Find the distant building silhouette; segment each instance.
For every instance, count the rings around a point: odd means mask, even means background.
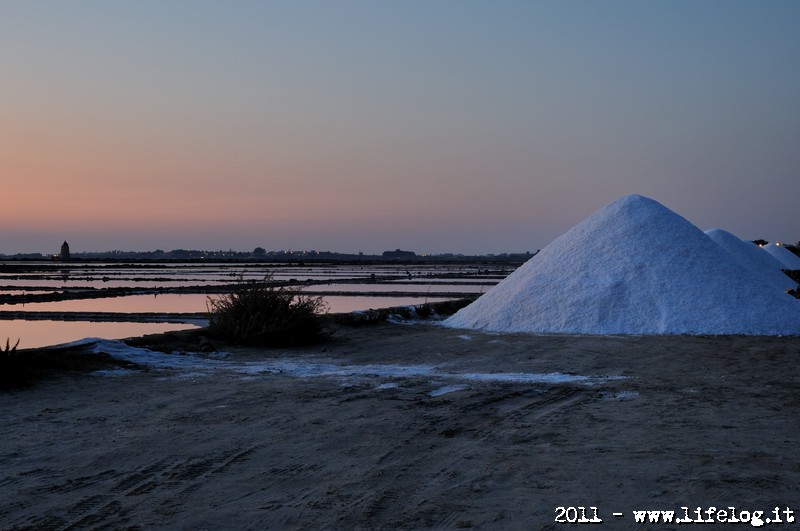
[[[416,257],[416,253],[412,251],[408,251],[397,249],[394,251],[384,251],[382,255],[385,258],[407,258]]]
[[[70,251],[68,243],[64,241],[61,247],[59,258],[62,260],[69,260],[70,258]]]

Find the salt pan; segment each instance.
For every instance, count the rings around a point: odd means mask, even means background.
[[[737,261],[743,266],[748,268],[765,280],[772,283],[781,291],[794,289],[798,286],[794,281],[781,271],[785,266],[771,255],[762,251],[756,244],[742,240],[736,236],[727,231],[718,228],[705,231],[706,235],[728,252]]]
[[[763,245],[762,249],[782,263],[784,269],[795,270],[800,270],[800,257],[799,257],[781,245],[774,243]]]
[[[598,211],[557,239],[474,302],[445,321],[445,326],[499,332],[605,334],[712,334],[787,335],[800,334],[800,301],[775,289],[773,285],[742,265],[687,220],[655,201],[639,195],[629,195],[621,198]]]

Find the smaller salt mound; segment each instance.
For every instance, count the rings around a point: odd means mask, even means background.
[[[773,243],[762,246],[762,250],[764,250],[783,264],[783,269],[794,270],[800,270],[800,257],[799,257],[784,247]]]
[[[702,231],[656,201],[637,195],[621,198],[597,212],[554,241],[492,289],[445,321],[445,326],[500,332],[604,334],[706,334],[800,335],[800,301],[780,292],[748,269],[741,266],[721,247],[712,244]]]
[[[756,244],[741,239],[729,232],[718,228],[705,231],[705,234],[726,251],[741,265],[749,269],[766,281],[774,285],[780,291],[795,289],[798,284],[781,271],[785,266],[769,254],[762,252]]]

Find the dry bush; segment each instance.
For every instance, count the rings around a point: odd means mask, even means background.
[[[270,274],[259,281],[244,281],[241,277],[237,286],[231,293],[216,298],[208,297],[209,323],[209,331],[212,336],[234,344],[277,346],[308,344],[321,341],[324,337],[318,317],[327,311],[327,306],[321,297],[305,296],[284,287],[276,286]]]
[[[5,348],[0,348],[0,388],[13,387],[23,384],[27,379],[27,372],[24,360],[17,351],[17,347],[19,344],[19,339],[12,347],[7,337]]]

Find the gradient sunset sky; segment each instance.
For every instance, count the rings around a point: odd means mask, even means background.
[[[493,253],[535,251],[614,199],[632,192],[652,197],[704,229],[721,227],[743,237],[797,242],[800,229],[800,1],[675,0],[665,1],[415,1],[0,0],[0,253],[57,252],[63,239],[76,251],[264,248],[376,253],[395,248],[434,253]]]

